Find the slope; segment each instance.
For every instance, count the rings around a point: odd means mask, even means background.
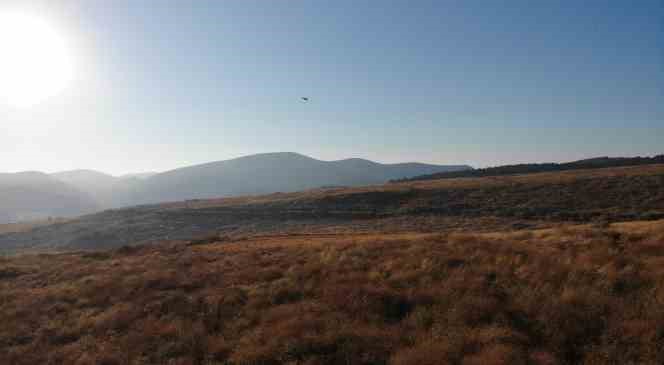
[[[240,195],[264,194],[275,192],[291,192],[325,186],[354,186],[376,184],[381,184],[393,179],[427,173],[468,169],[468,166],[444,166],[420,164],[381,164],[361,159],[349,159],[337,161],[321,161],[299,154],[298,153],[271,153],[254,155],[182,168],[158,174],[146,179],[134,195],[133,202],[150,203]]]
[[[462,171],[438,172],[440,173],[426,174],[400,179],[395,179],[395,182],[402,181],[413,181],[447,179],[466,177],[478,177],[499,176],[534,173],[564,171],[585,169],[617,167],[664,164],[664,154],[651,157],[602,157],[585,159],[571,162],[561,163],[538,163],[507,165]]]
[[[563,222],[576,222],[656,219],[664,217],[664,164],[637,167],[585,170],[492,178],[450,179],[354,188],[318,189],[300,192],[150,205],[108,211],[58,224],[36,228],[30,231],[0,235],[0,247],[6,251],[30,248],[38,250],[92,249],[142,243],[161,240],[182,240],[206,235],[261,234],[273,232],[406,231],[432,232],[452,228],[473,230],[510,229],[516,226],[554,226]]]
[[[37,172],[23,172],[14,174],[6,173],[0,173],[0,223],[47,218],[53,216],[73,216],[91,212],[100,208],[90,196],[72,187],[45,174]]]
[[[85,252],[0,258],[0,323],[0,364],[51,364],[380,364],[405,365],[464,364],[663,364],[662,328],[664,324],[664,221],[610,225],[605,227],[569,226],[558,229],[479,233],[304,235],[250,237],[192,245],[167,243],[102,252]]]

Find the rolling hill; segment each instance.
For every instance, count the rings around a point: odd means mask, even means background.
[[[212,234],[261,234],[273,232],[300,232],[379,231],[383,232],[418,231],[433,232],[445,229],[469,229],[475,231],[521,227],[553,226],[567,222],[646,220],[664,218],[664,164],[632,167],[582,170],[500,177],[449,179],[349,188],[316,189],[298,192],[204,200],[195,200],[111,210],[27,231],[0,235],[0,250],[7,252],[26,249],[43,250],[95,249],[167,240],[185,240]]]
[[[507,165],[461,171],[452,171],[427,174],[400,179],[395,179],[394,182],[405,181],[434,180],[439,179],[469,177],[482,177],[549,172],[599,168],[634,166],[657,164],[664,164],[664,155],[658,155],[651,157],[598,157],[563,163],[538,163]]]
[[[41,219],[52,217],[63,217],[80,215],[99,210],[100,206],[95,202],[93,198],[85,193],[46,174],[38,172],[23,172],[19,173],[0,173],[0,223],[7,223],[19,221]]]
[[[117,177],[93,170],[75,170],[56,173],[51,176],[93,197],[104,208],[115,208],[140,204],[185,200],[296,191],[327,186],[355,186],[381,184],[390,180],[431,173],[466,170],[471,168],[465,165],[445,166],[416,163],[382,164],[363,159],[355,158],[336,161],[322,161],[299,154],[286,152],[259,154],[180,168],[160,173],[149,173],[129,174]]]
[[[112,210],[43,226],[10,228],[0,238],[0,247],[6,250],[13,245],[22,255],[0,256],[0,345],[0,363],[15,364],[390,364],[395,365],[482,364],[661,364],[664,360],[664,280],[664,165],[551,172],[511,176],[431,180],[350,188],[327,188],[288,193],[188,201]]]
[[[60,172],[48,175],[42,173],[0,174],[0,186],[3,190],[0,199],[0,224],[21,220],[41,219],[50,216],[67,217],[106,209],[161,202],[280,192],[290,192],[326,186],[355,186],[385,183],[389,180],[424,174],[469,169],[469,166],[444,166],[415,163],[391,164],[381,164],[358,158],[335,161],[322,161],[294,153],[268,153],[180,168],[162,173],[143,173],[123,175],[118,177],[92,170],[76,170]]]
[[[470,166],[446,166],[415,163],[383,164],[357,158],[334,161],[323,161],[299,154],[287,152],[252,155],[233,159],[186,167],[153,175],[142,182],[132,197],[133,203],[149,203],[245,195],[264,194],[276,192],[290,192],[327,186],[355,186],[381,184],[390,180],[429,173],[465,170]]]
[[[118,177],[93,170],[73,170],[50,174],[52,177],[77,189],[84,192],[93,198],[101,208],[114,208],[124,206],[130,204],[131,193],[140,185],[145,178],[151,176],[151,173],[128,174]]]

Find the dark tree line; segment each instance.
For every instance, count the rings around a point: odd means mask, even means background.
[[[392,180],[392,182],[414,181],[466,177],[480,177],[497,176],[546,172],[550,172],[583,169],[632,166],[654,164],[664,164],[664,154],[651,157],[602,157],[582,160],[564,163],[545,163],[523,164],[508,165],[470,170],[446,172],[417,176],[409,178],[397,180]]]

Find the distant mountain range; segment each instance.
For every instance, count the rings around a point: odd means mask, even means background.
[[[139,203],[151,203],[189,199],[201,199],[220,196],[250,195],[277,192],[290,192],[326,186],[353,186],[381,184],[393,179],[429,173],[470,169],[470,166],[446,166],[415,163],[383,164],[357,158],[334,161],[323,161],[295,153],[286,152],[260,154],[177,169],[152,176],[139,185],[134,192],[133,201]]]
[[[51,176],[60,181],[67,184],[94,199],[99,206],[106,208],[123,206],[127,204],[129,199],[133,192],[143,180],[157,173],[148,173],[128,174],[117,177],[94,170],[72,170],[51,174]]]
[[[91,196],[49,175],[38,172],[23,172],[11,174],[0,172],[0,223],[41,219],[49,217],[79,215],[96,211],[102,208]]]
[[[0,225],[0,256],[7,253],[98,249],[172,240],[194,240],[194,244],[212,238],[247,237],[265,234],[367,232],[442,232],[446,230],[461,231],[500,227],[511,230],[532,227],[559,227],[566,222],[606,224],[617,221],[664,219],[664,164],[625,168],[593,169],[562,173],[536,174],[499,178],[482,178],[451,181],[442,179],[425,183],[384,184],[358,188],[315,189],[290,193],[274,193],[265,195],[144,205],[109,210],[59,222],[10,225]]]
[[[391,180],[426,174],[472,169],[465,165],[435,165],[415,163],[383,164],[357,158],[334,161],[321,161],[297,153],[283,152],[260,154],[181,168],[161,173],[130,174],[117,177],[93,170],[76,170],[56,173],[49,175],[37,172],[10,174],[0,174],[0,223],[45,218],[52,216],[74,216],[110,208],[170,201],[297,191],[325,186],[355,186],[381,184]]]

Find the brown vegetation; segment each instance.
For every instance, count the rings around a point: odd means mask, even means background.
[[[651,157],[614,158],[606,157],[594,158],[564,163],[538,163],[507,165],[485,168],[454,171],[443,172],[406,178],[397,180],[398,181],[416,181],[444,179],[466,177],[477,177],[500,176],[546,172],[557,172],[575,170],[605,168],[663,164],[664,162],[664,154]]]
[[[633,220],[652,220],[664,218],[664,165],[643,166],[494,177],[433,180],[358,188],[323,189],[294,193],[280,193],[262,196],[192,201],[112,210],[64,223],[42,227],[26,232],[0,235],[0,251],[8,252],[30,248],[34,250],[108,248],[154,241],[182,239],[186,240],[211,234],[239,235],[291,232],[385,232],[386,228],[390,231],[435,231],[463,225],[471,230],[486,229],[485,220],[500,221],[502,226],[511,229],[515,224],[524,227],[554,226],[566,222],[611,222]]]
[[[664,221],[615,224],[598,224],[547,229],[489,233],[298,235],[250,237],[240,241],[203,238],[189,244],[163,244],[106,251],[45,255],[30,255],[0,259],[0,364],[483,364],[664,364]]]

